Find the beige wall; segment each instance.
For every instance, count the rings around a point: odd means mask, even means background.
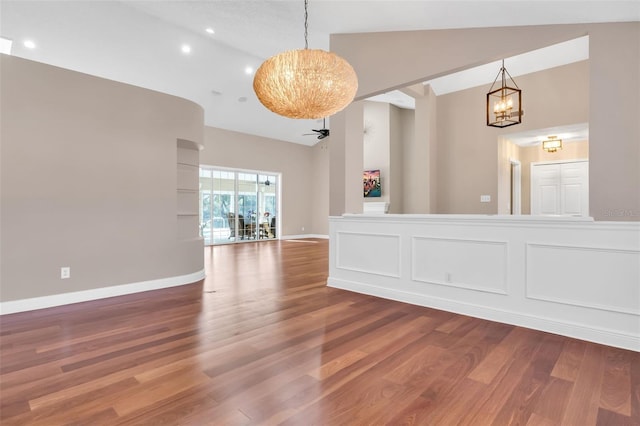
[[[486,126],[485,111],[487,87],[482,86],[441,96],[437,98],[438,166],[438,213],[451,214],[494,214],[505,211],[504,201],[498,207],[499,183],[504,183],[504,179],[498,179],[509,166],[509,153],[500,152],[498,140],[512,133],[549,127],[587,122],[589,111],[588,80],[588,60],[517,77],[516,82],[523,91],[523,102],[525,113],[522,124],[501,129]],[[480,203],[480,195],[491,195],[491,203]]]
[[[420,111],[399,108],[390,104],[375,102],[363,101],[365,126],[367,132],[364,136],[363,151],[363,170],[380,169],[382,178],[382,197],[378,198],[364,199],[364,202],[389,202],[389,213],[401,214],[408,213],[428,213],[428,201],[429,193],[426,180],[431,178],[429,171],[421,157],[417,152],[427,154],[428,147],[421,138],[420,146],[416,146],[416,132],[421,132],[422,124],[416,129],[416,116]],[[433,119],[435,123],[435,108],[432,108]],[[424,178],[416,179],[413,175],[418,175]],[[435,95],[433,95],[433,103],[435,106]]]
[[[410,195],[406,200],[404,213],[419,213],[426,214],[435,212],[437,188],[437,160],[436,155],[437,105],[437,98],[431,87],[421,85],[420,91],[415,98],[415,116],[412,143],[410,149],[411,155],[406,157],[408,174],[404,179],[410,189]]]
[[[392,194],[391,185],[393,181],[391,174],[391,141],[390,137],[391,121],[390,113],[391,105],[386,103],[366,101],[364,104],[364,122],[368,132],[363,136],[364,140],[363,149],[363,170],[380,170],[381,178],[381,197],[377,198],[362,198],[364,202],[390,202],[390,195]]]
[[[417,199],[416,194],[420,194],[419,184],[412,177],[415,172],[420,170],[418,164],[412,160],[416,158],[415,133],[415,113],[413,110],[403,109],[400,112],[400,126],[402,130],[402,160],[401,175],[403,190],[403,202],[401,208],[402,213],[412,213],[412,207],[416,204],[415,201]]]
[[[359,77],[358,99],[477,65],[589,34],[590,52],[588,80],[588,119],[590,130],[590,213],[597,220],[640,220],[640,129],[637,118],[640,112],[640,22],[618,23],[489,28],[456,30],[416,31],[370,34],[340,34],[331,36],[331,49],[345,58],[353,65]],[[455,201],[448,192],[437,196],[438,212],[497,212],[496,204],[479,206],[479,195],[488,193],[495,200],[497,185],[497,137],[500,131],[496,128],[492,147],[481,141],[465,151],[459,146],[446,147],[438,140],[438,188],[463,188],[462,178],[454,175],[447,168],[459,159],[452,156],[479,153],[475,162],[486,163],[487,171],[475,173],[477,179],[467,179],[474,197]],[[344,113],[338,113],[331,121],[345,123],[331,135],[336,146],[348,151],[360,141],[348,139],[349,126]],[[468,99],[481,114],[476,122],[453,123],[453,119],[448,120],[449,125],[484,126],[484,94],[479,98]],[[525,122],[532,126],[547,127],[551,124],[539,124],[534,105],[524,98]],[[359,182],[347,179],[331,185],[331,191],[344,194]],[[554,107],[548,102],[538,104],[546,111],[562,108],[563,98]],[[332,202],[330,206],[333,215],[346,211]],[[611,118],[611,105],[617,105],[615,120]],[[350,175],[348,162],[343,176]],[[467,205],[477,199],[476,206]],[[581,121],[573,120],[563,124]]]
[[[202,240],[180,241],[177,227],[177,140],[182,139],[202,143],[203,111],[197,104],[175,97],[10,56],[0,55],[0,106],[1,110],[0,143],[1,213],[0,298],[3,302],[186,275],[203,270]],[[71,279],[60,280],[60,269],[63,265],[71,268]]]
[[[382,198],[364,201],[382,201],[389,202],[389,213],[403,214],[408,213],[429,213],[435,205],[436,169],[436,146],[435,142],[436,130],[436,97],[429,86],[418,85],[418,87],[407,88],[407,93],[416,98],[416,110],[399,108],[394,105],[363,101],[365,126],[368,132],[364,136],[363,150],[364,154],[364,170],[380,168],[383,176],[383,185]],[[427,183],[431,183],[435,190],[431,190]]]
[[[381,178],[382,193],[380,198],[363,198],[364,203],[371,202],[384,202],[389,203],[389,213],[403,213],[404,193],[404,140],[406,131],[402,118],[403,110],[391,104],[371,101],[363,101],[364,107],[364,124],[366,131],[363,137],[363,170],[380,170]]]
[[[389,109],[389,121],[390,125],[389,134],[389,152],[390,150],[389,178],[388,184],[389,190],[389,213],[402,213],[402,208],[404,201],[403,158],[403,132],[401,116],[403,110],[390,104]]]
[[[318,142],[312,149],[313,153],[312,166],[312,185],[314,189],[312,197],[311,216],[311,233],[319,235],[329,235],[329,229],[328,217],[329,213],[329,177],[328,173],[329,167],[329,147],[331,143],[331,138],[329,137]]]
[[[354,101],[340,113],[331,117],[331,142],[329,146],[330,161],[329,170],[330,185],[327,189],[329,193],[329,215],[336,216],[345,213],[363,213],[363,190],[362,183],[364,134],[363,130],[364,116],[364,101]],[[352,184],[345,186],[345,181]],[[334,138],[335,133],[338,137]]]
[[[590,157],[589,170],[589,211],[591,216],[603,220],[640,221],[640,22],[626,24],[593,26],[590,30],[590,46],[591,68],[590,88],[591,100],[589,144]]]
[[[314,218],[314,209],[325,209],[325,222],[327,217],[328,206],[315,207],[315,204],[325,204],[320,200],[327,195],[315,196],[319,193],[327,191],[328,179],[315,180],[318,176],[314,161],[314,149],[307,146],[205,126],[204,147],[200,154],[200,165],[281,173],[281,236],[306,234],[325,233],[328,224],[323,228],[321,219]]]
[[[438,214],[497,214],[497,144],[498,130],[485,126],[484,119],[485,102],[483,88],[479,87],[438,97],[437,126],[438,160],[437,180],[439,185],[437,193]],[[480,203],[480,195],[491,195],[491,203]]]
[[[518,159],[518,149],[508,142],[509,133],[560,125],[580,123],[588,121],[588,60],[519,77],[516,82],[524,88],[527,114],[532,116],[531,120],[525,119],[522,125],[503,129],[488,128],[484,121],[484,98],[487,88],[483,86],[437,97],[429,87],[422,93],[412,93],[417,98],[415,111],[405,111],[415,117],[408,128],[402,128],[391,141],[386,129],[401,121],[397,116],[393,121],[388,111],[398,109],[387,104],[365,102],[365,121],[373,131],[364,137],[364,168],[381,168],[384,176],[394,176],[394,171],[401,170],[406,172],[403,186],[411,196],[393,213],[426,213],[509,214],[510,159]],[[404,146],[407,155],[392,168],[386,166],[389,149]],[[385,182],[382,201],[390,201],[398,189]],[[480,195],[491,195],[491,203],[480,203]],[[464,117],[472,117],[476,120],[460,120]],[[421,126],[415,126],[416,120]]]

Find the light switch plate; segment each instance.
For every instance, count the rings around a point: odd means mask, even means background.
[[[480,200],[480,202],[490,202],[491,200],[491,196],[489,195],[481,195]]]

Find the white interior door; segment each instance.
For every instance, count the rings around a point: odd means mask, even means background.
[[[576,162],[541,164],[532,164],[531,169],[531,215],[555,215],[588,216],[588,161],[576,161]]]

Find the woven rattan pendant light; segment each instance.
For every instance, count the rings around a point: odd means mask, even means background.
[[[354,98],[358,85],[357,77],[354,70],[348,62],[334,53],[316,49],[308,49],[307,32],[307,12],[308,0],[305,0],[305,49],[285,51],[266,60],[256,72],[253,84],[255,93],[262,104],[273,112],[286,117],[300,119],[316,119],[329,116],[344,109]]]

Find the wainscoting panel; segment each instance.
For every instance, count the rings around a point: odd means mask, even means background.
[[[412,280],[447,286],[455,287],[500,294],[507,294],[507,243],[503,241],[495,241],[422,237],[413,237],[412,242]]]
[[[336,267],[340,269],[386,276],[393,277],[400,277],[400,266],[401,262],[400,249],[400,235],[372,234],[349,232],[339,232],[336,237],[338,243],[337,247],[338,253]]]
[[[569,246],[528,243],[526,249],[526,293],[529,298],[624,313],[635,314],[640,313],[640,251],[593,247]]]
[[[640,222],[596,222],[589,218],[529,216],[461,215],[347,214],[330,218],[329,286],[423,306],[554,333],[640,352]]]

